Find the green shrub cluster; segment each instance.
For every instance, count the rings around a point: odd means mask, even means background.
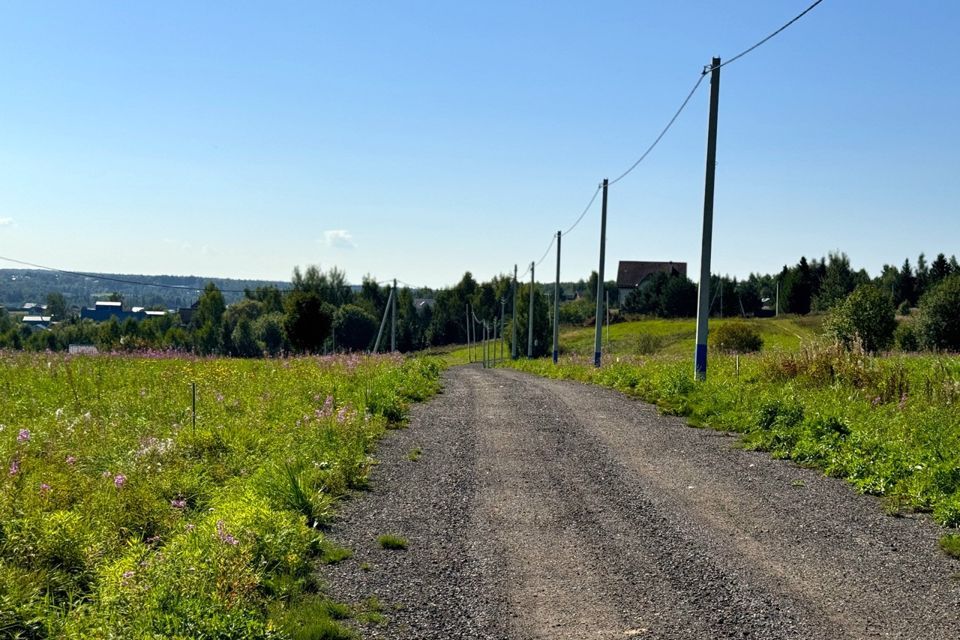
[[[0,636],[31,638],[299,638],[300,608],[316,609],[324,601],[311,577],[312,563],[330,553],[332,560],[346,556],[326,542],[317,527],[330,516],[336,500],[350,488],[363,486],[370,466],[372,445],[391,421],[402,420],[408,403],[436,392],[440,367],[431,361],[381,357],[304,358],[264,361],[0,354],[0,623]],[[196,425],[192,415],[190,385],[198,386]],[[316,623],[333,628],[333,619]]]
[[[747,353],[760,351],[763,345],[763,341],[758,330],[754,327],[742,322],[731,322],[720,325],[710,333],[710,344],[716,350],[731,353]]]

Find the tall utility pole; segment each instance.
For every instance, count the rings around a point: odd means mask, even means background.
[[[391,315],[392,313],[391,330],[391,352],[397,352],[396,343],[396,312],[397,296],[395,295],[392,300]],[[397,285],[396,278],[393,281],[393,290],[396,291]]]
[[[603,306],[605,250],[607,209],[608,197],[608,180],[604,179],[602,185],[601,229],[600,240],[600,252],[596,298],[595,333],[595,344],[594,363],[595,367],[599,367],[601,362],[601,345],[603,325],[603,318],[602,314]]]
[[[473,356],[471,343],[470,338],[470,307],[468,303],[466,306],[466,336],[468,351],[468,361],[471,362],[473,361]]]
[[[534,306],[534,279],[535,263],[531,262],[530,270],[531,276],[530,290],[528,312],[528,338],[527,357],[532,359],[533,351],[533,328]]]
[[[720,74],[720,58],[713,57],[711,69],[711,83],[705,180],[703,227],[697,319],[695,358],[695,378],[702,381],[706,379],[707,365],[707,349],[708,321],[710,302],[710,269],[712,242],[712,229],[714,202],[717,127]]]
[[[394,294],[394,289],[391,289],[385,305],[384,312],[379,328],[373,351],[373,353],[378,353],[381,339],[385,326],[387,318],[390,312],[391,304]]]
[[[553,333],[553,360],[554,364],[558,364],[559,342],[559,309],[560,287],[561,244],[562,233],[558,230],[557,235],[557,249],[556,272],[554,304]]]
[[[779,279],[776,284],[776,288],[775,317],[779,317],[779,302],[780,288],[780,284]]]
[[[511,356],[514,361],[518,358],[517,333],[517,265],[515,265],[514,272],[512,290],[512,352]]]

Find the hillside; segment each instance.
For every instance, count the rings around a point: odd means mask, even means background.
[[[244,289],[266,286],[288,287],[289,283],[276,281],[252,280],[188,276],[121,274],[99,274],[77,275],[41,270],[15,269],[0,269],[0,305],[13,309],[21,307],[25,302],[44,303],[48,294],[58,292],[64,295],[69,306],[86,306],[115,292],[121,295],[125,304],[131,306],[161,306],[167,308],[187,307],[196,301],[199,293],[208,282],[212,282],[222,291],[228,304],[242,298]]]

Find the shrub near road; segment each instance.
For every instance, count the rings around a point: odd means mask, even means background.
[[[315,527],[328,516],[338,495],[365,482],[371,446],[388,425],[403,418],[408,401],[425,398],[438,389],[438,367],[430,361],[376,357],[308,358],[266,361],[5,354],[0,362],[0,637],[230,638],[298,637],[298,620],[327,610],[310,577],[312,562],[335,554]],[[191,420],[191,381],[198,387],[196,428]]]
[[[511,364],[518,369],[550,377],[579,380],[609,386],[657,404],[665,412],[685,416],[694,424],[743,433],[745,446],[771,451],[775,457],[792,459],[847,479],[861,492],[886,496],[891,512],[909,510],[932,511],[935,521],[948,526],[960,526],[960,416],[955,408],[960,398],[960,360],[954,357],[921,356],[877,357],[831,345],[811,345],[792,351],[739,357],[739,372],[732,356],[713,356],[706,383],[694,383],[690,357],[621,357],[597,370],[585,358],[564,358],[559,367],[546,360],[520,360]]]

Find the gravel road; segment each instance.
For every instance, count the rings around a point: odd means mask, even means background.
[[[353,559],[319,569],[333,597],[353,603],[376,597],[388,622],[360,626],[363,637],[401,639],[720,639],[733,638],[826,640],[867,638],[960,639],[960,564],[938,551],[939,530],[927,517],[885,517],[876,499],[856,495],[845,483],[761,454],[737,449],[734,436],[687,427],[680,419],[659,416],[654,408],[607,389],[539,378],[508,370],[485,370],[470,366],[447,371],[442,395],[413,409],[409,428],[392,433],[380,443],[370,489],[345,502],[329,536],[355,551]],[[375,539],[384,532],[404,536],[410,543],[406,552],[380,549]]]

